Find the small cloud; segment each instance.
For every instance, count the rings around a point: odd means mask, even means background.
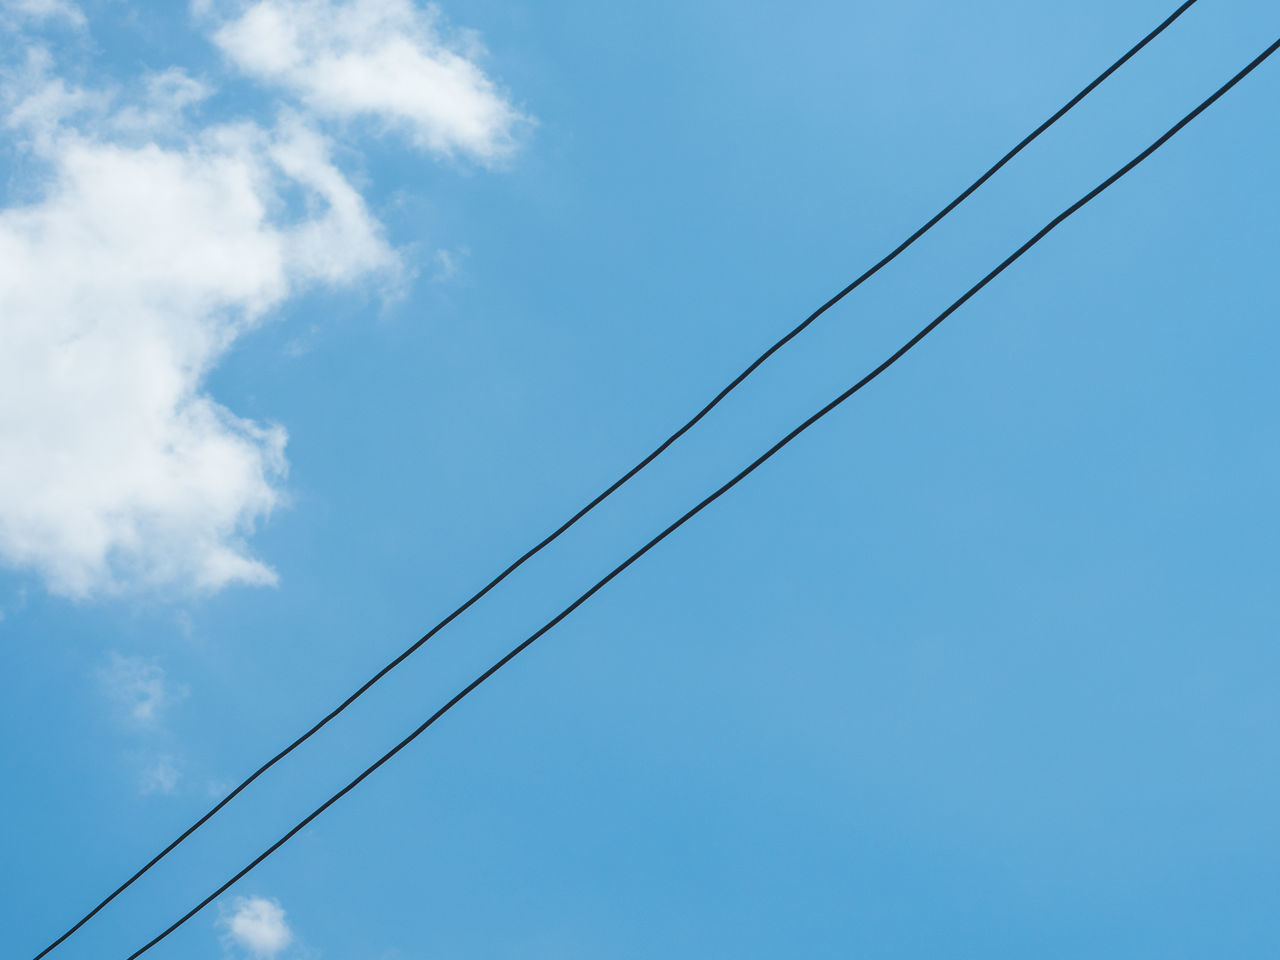
[[[310,324],[304,332],[292,338],[285,344],[284,351],[288,356],[295,359],[309,354],[314,348],[321,329],[319,324]]]
[[[469,253],[469,248],[461,247],[453,250],[445,249],[437,250],[434,257],[435,269],[431,279],[436,283],[444,283],[455,279],[459,276],[464,262]]]
[[[172,758],[167,756],[162,756],[144,770],[140,779],[139,790],[142,795],[164,794],[168,795],[174,793],[181,775]]]
[[[483,163],[493,163],[514,151],[521,131],[533,121],[518,111],[475,61],[485,53],[473,31],[458,31],[446,38],[439,10],[433,5],[422,7],[409,0],[259,0],[236,9],[240,15],[215,27],[213,39],[232,62],[255,79],[287,88],[315,112],[342,120],[369,118],[405,133],[418,148],[443,155],[465,154]],[[217,5],[206,1],[196,7],[208,14]]]
[[[185,685],[169,683],[165,670],[153,661],[139,657],[126,657],[113,652],[107,665],[98,671],[98,678],[107,696],[121,706],[135,723],[149,727],[158,725],[165,711],[188,696],[189,690]]]
[[[293,942],[294,935],[285,918],[285,912],[277,900],[254,896],[237,898],[233,901],[231,913],[222,917],[218,923],[225,930],[224,939],[257,957],[269,959],[275,957]]]

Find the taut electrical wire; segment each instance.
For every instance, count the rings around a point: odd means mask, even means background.
[[[933,330],[1062,223],[1139,165],[1279,49],[1280,42],[1278,38],[1262,53],[1142,152],[1056,217],[867,375],[805,420],[740,472],[649,541],[533,634],[514,648],[470,683],[412,732],[178,920],[126,959],[136,960],[198,913],[414,740],[463,699],[514,658],[557,625],[640,558],[767,461],[797,437],[870,383],[907,353]]]
[[[493,579],[358,688],[340,704],[255,771],[111,893],[32,959],[41,960],[114,900],[267,771],[303,744],[444,628],[490,592],[527,561],[544,549],[651,463],[724,400],[735,389],[774,354],[846,296],[889,264],[969,197],[1002,168],[1187,11],[1198,1],[1186,0],[1175,11],[1020,142],[988,170],[896,248],[806,318],[752,362],[696,414],[655,449],[541,541],[517,559]]]

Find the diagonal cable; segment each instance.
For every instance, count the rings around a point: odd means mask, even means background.
[[[1134,169],[1278,50],[1279,38],[1260,55],[1123,167],[1057,216],[872,371],[796,427],[736,475],[645,544],[544,625],[481,674],[406,737],[185,914],[126,959],[135,960],[187,922],[408,745],[491,676],[579,608],[617,576],[803,433],[887,370],[944,321],[1062,223]]]
[[[651,463],[706,416],[761,365],[837,303],[889,264],[980,188],[988,180],[1194,5],[1198,0],[1185,0],[1176,10],[1060,108],[902,243],[825,303],[756,358],[697,413],[656,448],[542,540],[532,547],[430,630],[356,689],[353,693],[283,749],[266,761],[151,859],[32,959],[41,960],[77,931],[225,807],[256,780],[307,741],[400,664],[542,550],[548,546]]]

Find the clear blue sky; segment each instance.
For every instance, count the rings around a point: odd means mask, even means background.
[[[603,3],[447,0],[436,23],[404,3],[418,41],[466,73],[489,128],[466,129],[342,100],[321,71],[282,67],[235,30],[241,7],[30,2],[1,3],[5,67],[0,299],[27,346],[72,311],[107,368],[222,330],[226,346],[164,367],[235,420],[246,445],[200,474],[135,470],[119,449],[180,450],[195,414],[155,427],[104,373],[100,396],[43,372],[79,333],[25,353],[22,394],[6,393],[0,460],[0,920],[7,956],[30,957],[248,773],[662,439],[764,347],[887,251],[1173,9],[1175,0]],[[185,960],[459,960],[463,958],[1264,958],[1280,943],[1280,702],[1278,312],[1280,62],[1271,63],[987,289],[901,364],[639,563],[151,955]],[[1280,34],[1280,8],[1264,0],[1204,1],[906,256],[813,327],[642,477],[471,611],[54,954],[67,960],[123,960],[640,544],[884,357],[1055,214],[1136,153]],[[283,239],[285,287],[226,293],[269,256],[208,230],[185,259],[159,212],[137,228],[194,278],[181,289],[136,273],[144,255],[74,297],[34,272],[67,277],[88,261],[23,227],[28,212],[65,226],[93,205],[69,187],[76,156],[186,156],[188,186],[212,163],[283,164],[267,145],[213,146],[213,129],[290,144],[357,198],[312,261]],[[262,222],[307,223],[339,195],[302,175],[269,194]],[[273,450],[269,424],[288,432],[280,463],[234,488],[242,498],[212,516],[232,464]],[[142,120],[146,78],[170,69],[167,95],[200,84],[182,120]],[[13,116],[57,80],[87,92],[75,106]],[[252,903],[283,910],[239,937],[233,920]],[[278,0],[300,19],[342,5]],[[83,241],[107,264],[120,241]]]

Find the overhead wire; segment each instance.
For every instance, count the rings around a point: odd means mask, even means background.
[[[873,370],[798,425],[736,475],[647,542],[544,625],[484,671],[408,735],[245,866],[166,929],[126,958],[136,960],[182,926],[418,737],[500,669],[578,609],[606,585],[691,519],[746,478],[791,442],[885,372],[956,311],[1069,218],[1128,174],[1275,53],[1280,47],[1280,38],[1139,154],[1049,222]]]
[[[70,937],[230,803],[251,784],[311,738],[395,668],[537,554],[561,536],[657,458],[697,424],[764,363],[811,324],[908,249],[1005,166],[1192,7],[1198,0],[1185,0],[1171,14],[1055,112],[904,241],[764,351],[720,391],[688,421],[546,537],[533,546],[375,674],[307,730],[256,769],[212,807],[34,957],[40,960]]]

